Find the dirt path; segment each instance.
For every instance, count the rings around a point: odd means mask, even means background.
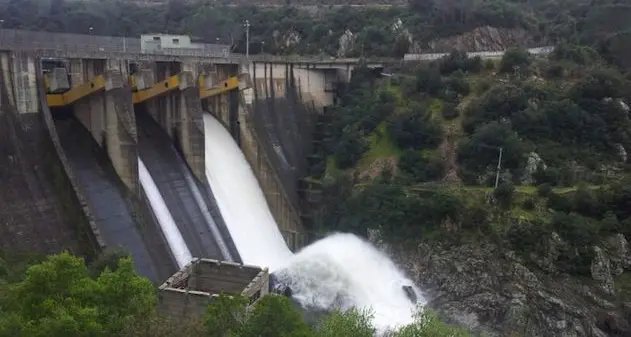
[[[448,183],[462,183],[458,173],[457,158],[457,151],[458,127],[455,123],[446,128],[445,136],[439,147],[440,154],[445,164],[445,175],[443,178],[443,182]]]

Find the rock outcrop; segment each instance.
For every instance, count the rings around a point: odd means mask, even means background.
[[[291,48],[297,45],[302,41],[302,37],[298,31],[292,30],[287,31],[282,33],[277,30],[273,32],[273,37],[275,46],[281,50],[286,50]]]
[[[340,57],[344,57],[348,55],[354,48],[355,44],[355,40],[356,38],[352,31],[351,31],[347,29],[340,37],[339,40],[339,47],[337,52],[337,56]]]
[[[613,276],[629,268],[631,260],[628,243],[622,235],[611,236],[601,247],[595,247],[591,270],[594,280],[590,282],[558,272],[553,265],[564,243],[556,234],[547,240],[547,254],[536,261],[527,262],[513,252],[504,250],[494,244],[475,242],[460,244],[419,244],[415,252],[404,251],[398,246],[385,247],[418,283],[425,292],[429,306],[436,309],[447,321],[464,326],[473,331],[493,336],[564,336],[568,337],[599,336],[631,336],[631,328],[628,323],[631,316],[631,303],[625,304],[616,298]],[[379,243],[373,234],[373,240]]]
[[[497,28],[489,26],[485,26],[476,28],[463,34],[435,40],[431,41],[424,45],[422,44],[417,52],[429,53],[438,52],[449,52],[455,49],[469,52],[478,51],[501,51],[514,46],[520,46],[525,47],[533,45],[534,41],[528,32],[523,29],[517,29]]]

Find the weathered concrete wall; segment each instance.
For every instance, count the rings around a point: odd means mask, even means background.
[[[240,128],[240,146],[254,173],[262,189],[269,207],[288,246],[293,250],[297,250],[306,244],[304,237],[304,228],[302,224],[299,212],[292,203],[281,181],[279,172],[275,170],[269,157],[262,145],[251,122],[251,117],[253,109],[251,98],[253,89],[246,89],[240,96],[239,114]],[[248,97],[250,97],[250,103],[248,104]]]
[[[46,254],[58,252],[65,249],[77,254],[92,255],[103,246],[102,242],[81,196],[78,192],[68,169],[68,164],[56,136],[50,113],[46,108],[42,79],[39,73],[37,60],[30,58],[19,60],[21,54],[2,53],[0,57],[2,64],[0,110],[0,159],[0,205],[0,227],[2,231],[0,238],[0,245],[6,249],[35,251]],[[21,69],[34,69],[21,77],[14,74],[14,65]],[[18,100],[22,100],[21,114],[16,107]],[[34,100],[28,102],[23,101],[24,96]],[[18,76],[20,85],[16,85],[14,81]]]
[[[222,293],[229,294],[242,294],[250,299],[250,304],[254,303],[263,296],[269,293],[269,270],[258,267],[206,259],[196,259],[176,273],[160,287],[159,306],[160,311],[173,317],[180,318],[191,316],[199,316],[204,314],[208,305],[212,302],[214,296]]]
[[[53,145],[60,169],[58,172],[56,180],[57,186],[65,191],[67,202],[72,208],[67,210],[77,222],[79,235],[87,239],[87,243],[91,253],[95,255],[107,247],[103,239],[88,205],[87,200],[79,188],[67,158],[64,152],[59,139],[52,116],[47,104],[45,90],[44,86],[40,78],[38,81],[38,99],[41,115]]]
[[[35,113],[39,111],[38,106],[36,76],[36,70],[37,62],[35,58],[25,53],[13,52],[11,53],[2,53],[2,65],[3,69],[11,69],[11,72],[4,72],[4,82],[11,84],[6,88],[9,97],[18,114]]]
[[[257,99],[261,99],[281,97],[287,96],[288,90],[296,90],[303,104],[313,105],[316,109],[321,110],[324,106],[329,106],[333,104],[335,95],[333,91],[336,82],[341,81],[339,69],[331,69],[311,67],[307,65],[298,67],[290,64],[277,64],[271,63],[253,62],[250,66],[250,74],[256,90]],[[294,88],[287,88],[287,83],[293,83]]]

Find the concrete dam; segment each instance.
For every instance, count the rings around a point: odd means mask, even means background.
[[[421,293],[389,259],[370,244],[350,234],[332,235],[302,249],[307,244],[302,203],[305,199],[301,178],[306,175],[315,117],[335,102],[337,84],[348,81],[359,60],[263,60],[235,55],[205,55],[199,51],[140,53],[133,39],[17,31],[0,31],[0,183],[7,188],[0,189],[0,249],[52,253],[66,249],[92,260],[110,247],[120,247],[133,258],[137,272],[159,285],[159,310],[174,317],[200,315],[212,299],[222,292],[244,294],[251,304],[272,290],[289,296],[307,311],[321,312],[335,308],[363,307],[375,309],[374,322],[378,330],[410,322],[416,305],[425,303]],[[373,63],[368,67],[383,68],[383,64]]]
[[[307,244],[300,208],[300,179],[305,170],[312,116],[334,102],[336,83],[348,80],[356,61],[258,61],[239,58],[153,55],[133,53],[84,52],[73,48],[25,50],[2,37],[6,50],[1,50],[0,179],[4,187],[0,193],[0,225],[3,231],[1,248],[52,253],[66,249],[89,258],[108,247],[121,247],[131,255],[139,273],[159,283],[187,264],[192,257],[244,263],[216,198],[207,163],[222,160],[221,156],[207,158],[207,119],[210,115],[228,131],[251,167],[282,238],[292,251]],[[45,40],[53,40],[64,34],[50,34]],[[184,249],[172,248],[179,242]],[[159,194],[158,198],[150,197],[151,192]]]

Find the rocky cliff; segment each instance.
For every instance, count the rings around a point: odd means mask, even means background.
[[[591,277],[574,277],[558,272],[554,266],[563,242],[555,234],[549,241],[547,253],[526,262],[514,252],[489,242],[470,242],[446,244],[433,244],[421,243],[415,249],[406,251],[381,244],[383,248],[389,251],[426,292],[429,304],[450,321],[467,327],[473,331],[493,336],[561,336],[572,337],[595,336],[631,336],[631,328],[628,323],[631,318],[631,302],[625,301],[623,281],[616,285],[616,278],[623,280],[631,264],[631,258],[628,241],[619,234],[611,237],[600,245],[595,247],[591,267]]]
[[[482,26],[474,29],[463,34],[434,40],[424,43],[417,43],[415,47],[415,52],[431,53],[436,52],[449,52],[455,49],[469,52],[478,51],[501,51],[513,46],[531,47],[535,46],[535,42],[532,37],[526,30],[519,28],[513,29],[501,28],[497,28],[489,26]]]

